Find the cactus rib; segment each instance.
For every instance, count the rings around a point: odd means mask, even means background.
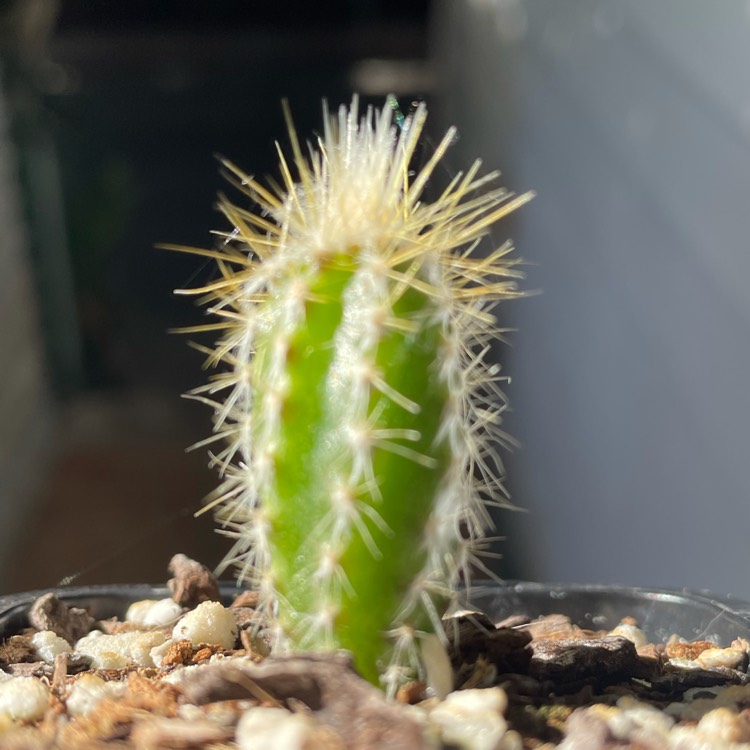
[[[489,361],[490,343],[499,334],[493,311],[497,302],[517,296],[518,267],[508,243],[480,258],[473,251],[493,223],[528,200],[530,193],[517,197],[495,185],[497,174],[479,176],[480,161],[454,178],[434,202],[423,201],[423,189],[456,134],[449,130],[426,165],[413,176],[409,168],[427,116],[423,105],[397,130],[389,109],[369,109],[360,120],[356,99],[333,116],[324,111],[324,132],[305,157],[289,117],[292,164],[279,148],[282,185],[269,189],[231,164],[224,164],[233,181],[258,207],[253,213],[221,197],[220,208],[232,226],[219,250],[202,252],[217,262],[218,279],[191,293],[200,295],[222,332],[206,363],[217,371],[191,395],[214,408],[215,441],[224,445],[210,455],[222,481],[209,504],[235,542],[226,562],[238,563],[241,577],[260,589],[262,607],[277,626],[280,642],[299,649],[350,649],[361,674],[393,691],[406,674],[421,673],[419,639],[431,633],[445,639],[440,618],[453,598],[455,585],[477,559],[491,522],[488,505],[506,502],[497,447],[502,442],[501,415],[505,405],[498,366]]]

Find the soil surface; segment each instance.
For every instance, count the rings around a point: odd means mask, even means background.
[[[195,637],[178,637],[175,622],[148,626],[115,618],[96,622],[86,611],[70,607],[51,593],[39,598],[29,612],[29,628],[6,636],[0,646],[0,748],[257,748],[280,749],[341,748],[475,748],[479,750],[542,748],[750,748],[749,642],[739,639],[724,649],[708,641],[648,643],[636,622],[627,619],[611,631],[585,631],[560,614],[533,619],[519,614],[496,624],[480,613],[464,613],[448,622],[454,691],[444,699],[435,697],[424,683],[412,682],[402,687],[394,703],[356,674],[348,654],[273,656],[270,637],[256,611],[257,595],[244,591],[228,606],[233,643],[196,642]],[[170,588],[178,622],[204,602],[219,601],[217,580],[201,565],[179,554],[172,560]],[[124,667],[104,668],[74,645],[93,631],[152,639],[156,648],[136,653],[131,644]]]

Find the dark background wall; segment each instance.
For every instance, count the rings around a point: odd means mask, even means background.
[[[76,582],[161,580],[171,554],[181,550],[215,566],[229,544],[213,532],[211,519],[191,516],[216,481],[203,450],[186,454],[184,448],[211,432],[206,408],[180,399],[178,394],[202,382],[201,357],[167,329],[197,322],[203,313],[171,291],[209,279],[214,271],[198,259],[154,249],[159,241],[211,247],[211,230],[226,228],[212,204],[223,184],[215,155],[221,154],[256,175],[276,173],[275,139],[285,140],[280,100],[288,98],[300,133],[307,135],[320,125],[322,97],[333,106],[350,101],[354,89],[379,105],[390,90],[404,102],[429,95],[432,83],[426,59],[427,3],[354,0],[316,3],[176,0],[89,3],[84,0],[20,0],[2,9],[2,72],[8,188],[16,197],[15,223],[22,228],[12,250],[15,274],[29,281],[22,302],[30,332],[23,337],[29,365],[20,368],[5,354],[17,388],[5,398],[25,407],[12,420],[7,409],[0,436],[8,435],[0,470],[0,506],[5,534],[0,589],[42,588],[83,570]],[[0,341],[9,340],[18,326],[10,315],[0,322]]]

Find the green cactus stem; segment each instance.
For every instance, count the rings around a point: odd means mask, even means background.
[[[220,206],[233,228],[218,251],[200,251],[216,260],[220,278],[193,293],[202,294],[222,333],[207,362],[218,371],[192,395],[214,408],[216,441],[223,447],[210,455],[223,480],[211,502],[224,528],[236,541],[228,560],[239,565],[241,577],[259,588],[262,608],[276,625],[280,643],[301,650],[349,649],[362,675],[392,692],[404,678],[421,674],[420,640],[432,633],[445,640],[440,618],[453,600],[456,583],[481,561],[482,542],[491,526],[488,505],[506,503],[497,448],[503,438],[500,423],[504,406],[498,366],[488,361],[489,345],[498,332],[493,310],[498,301],[516,296],[517,262],[509,257],[509,242],[481,258],[471,254],[491,224],[530,199],[493,186],[497,174],[479,176],[479,162],[453,180],[433,203],[421,200],[425,185],[456,134],[450,129],[427,164],[415,175],[409,168],[427,113],[421,105],[400,129],[393,126],[390,108],[369,111],[360,119],[356,100],[331,118],[324,112],[324,133],[305,157],[293,127],[289,126],[294,172],[280,150],[282,187],[267,188],[228,163],[228,172],[256,206],[252,212],[221,198]]]

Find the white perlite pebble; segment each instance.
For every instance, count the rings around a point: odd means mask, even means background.
[[[116,696],[124,692],[126,688],[125,683],[112,681],[108,682],[94,674],[86,673],[80,676],[71,687],[66,700],[66,707],[70,715],[82,715],[87,713],[102,699]]]
[[[565,731],[569,735],[559,746],[559,750],[578,750],[583,747],[587,735],[577,733],[571,724],[581,724],[580,718],[585,716],[590,727],[600,722],[606,726],[616,742],[626,742],[631,746],[677,750],[737,750],[750,747],[750,729],[737,708],[717,707],[700,714],[696,713],[693,720],[698,719],[697,723],[676,726],[672,717],[655,707],[626,696],[617,701],[617,706],[596,705],[576,710],[566,721]],[[695,707],[700,703],[705,710],[711,702],[702,699],[692,702]],[[727,690],[732,690],[734,697],[739,698],[741,694],[733,690],[734,686]]]
[[[704,738],[707,742],[722,743],[747,743],[750,739],[747,722],[737,713],[725,707],[720,707],[709,712],[700,719],[696,727],[696,733]]]
[[[196,665],[189,665],[183,666],[168,673],[162,678],[162,682],[168,683],[173,685],[178,686],[184,681],[192,678],[193,674],[199,670],[205,670],[208,665],[206,664],[200,664]]]
[[[159,600],[143,600],[135,602],[128,608],[125,619],[129,621],[144,627],[161,627],[173,625],[181,616],[183,611],[181,606],[171,598],[166,598]]]
[[[205,644],[218,644],[223,648],[230,649],[234,647],[237,634],[237,626],[234,616],[231,611],[217,602],[206,601],[200,604],[193,610],[184,615],[174,628],[172,634],[173,640],[190,640],[194,646]]]
[[[150,655],[152,649],[162,644],[167,639],[161,631],[139,631],[125,632],[107,636],[99,631],[94,631],[78,641],[75,647],[75,651],[91,658],[93,669],[120,669],[131,666],[151,667],[155,666]]]
[[[50,694],[48,690],[37,678],[23,676],[0,682],[0,714],[6,714],[16,721],[33,721],[42,717],[48,708]]]
[[[193,680],[197,674],[203,673],[207,675],[211,674],[212,666],[220,662],[227,663],[231,662],[241,666],[248,666],[254,664],[253,660],[249,657],[245,655],[224,657],[218,654],[214,654],[207,662],[195,665],[182,666],[179,668],[169,672],[162,678],[162,681],[173,685],[178,686],[185,680]]]
[[[625,740],[638,730],[644,737],[649,737],[651,742],[656,742],[666,737],[674,723],[673,719],[655,707],[641,702],[629,696],[625,696],[618,700],[616,709],[611,712],[608,722],[608,726],[616,738]]]
[[[744,651],[734,648],[709,648],[700,653],[695,659],[695,662],[704,669],[721,668],[738,669],[745,659],[746,655]]]
[[[596,733],[606,727],[604,734],[609,731],[614,739],[613,746],[627,742],[627,748],[632,746],[664,749],[674,747],[671,742],[674,721],[664,714],[656,707],[642,703],[628,696],[624,696],[613,706],[598,703],[586,708],[578,708],[566,720],[564,731],[567,737],[558,745],[558,750],[579,750],[586,747],[602,746],[600,742],[591,739]],[[688,750],[687,746],[680,746],[680,750]]]
[[[31,641],[36,651],[37,657],[47,663],[54,663],[56,656],[61,653],[71,653],[72,649],[69,643],[64,639],[51,631],[39,631],[32,636]]]
[[[682,701],[671,703],[664,709],[666,713],[680,721],[696,721],[709,712],[720,707],[727,707],[738,712],[750,703],[750,685],[731,685],[722,687],[708,688],[701,687],[692,689],[686,692]]]
[[[147,599],[134,601],[128,608],[125,615],[125,621],[141,625],[144,617],[156,603],[158,600]]]
[[[316,727],[314,721],[306,715],[299,713],[294,714],[283,708],[261,707],[254,707],[245,712],[238,723],[236,731],[236,742],[239,750],[324,750],[325,746],[315,736]]]
[[[640,647],[646,645],[648,641],[645,633],[633,624],[622,622],[610,632],[610,635],[623,637],[631,641],[636,647]]]
[[[150,653],[150,657],[155,667],[161,668],[163,659],[166,655],[170,647],[174,642],[171,638],[167,639],[161,644],[151,649]]]
[[[462,690],[451,693],[431,710],[429,716],[430,721],[440,727],[443,739],[447,743],[458,746],[466,750],[498,750],[503,747],[503,738],[506,733],[507,725],[503,713],[507,705],[506,693],[500,688],[496,688]]]

